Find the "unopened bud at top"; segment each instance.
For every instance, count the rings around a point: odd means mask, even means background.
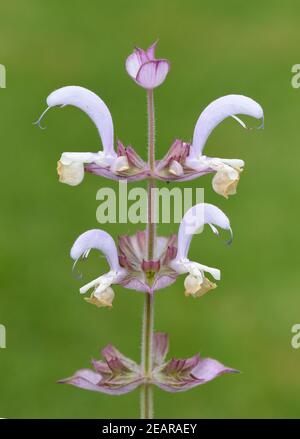
[[[132,54],[127,57],[126,64],[126,69],[128,73],[137,84],[146,89],[150,90],[157,87],[163,83],[169,71],[170,67],[169,61],[165,59],[155,59],[155,52],[157,41],[146,50],[135,48]]]

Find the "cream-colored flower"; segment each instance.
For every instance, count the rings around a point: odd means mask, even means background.
[[[212,181],[212,185],[215,192],[223,196],[227,199],[229,195],[233,195],[236,194],[237,185],[239,181],[242,170],[241,168],[236,168],[226,165],[222,165],[217,171]]]
[[[180,176],[184,173],[182,165],[177,161],[175,160],[173,160],[170,165],[169,168],[169,173],[176,176]]]
[[[129,165],[128,160],[126,156],[118,156],[113,162],[110,168],[112,172],[116,173],[121,172],[127,171],[129,169]]]
[[[101,150],[97,153],[88,153],[66,152],[62,154],[57,166],[57,170],[59,177],[59,181],[68,185],[75,186],[79,184],[83,181],[84,177],[84,164],[87,163],[93,163],[93,162],[102,166],[109,166],[109,162],[107,158]]]
[[[85,298],[86,301],[98,307],[107,307],[111,308],[113,300],[114,300],[115,294],[112,288],[111,287],[107,287],[104,291],[97,292],[97,288],[89,298]]]
[[[57,172],[59,177],[59,181],[62,183],[69,184],[67,185],[75,186],[79,184],[83,181],[84,177],[84,167],[83,163],[75,162],[70,163],[72,164],[65,164],[61,161],[58,161],[57,166]]]
[[[212,289],[214,289],[218,286],[216,284],[212,282],[204,276],[194,276],[190,274],[185,278],[184,284],[185,288],[185,295],[194,297],[194,298],[203,296],[204,294]]]

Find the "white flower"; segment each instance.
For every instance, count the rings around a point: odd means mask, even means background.
[[[83,295],[92,289],[92,294],[88,301],[98,306],[106,306],[111,307],[114,296],[115,295],[110,285],[117,284],[126,276],[127,272],[119,264],[117,249],[114,240],[107,232],[98,229],[90,230],[80,235],[72,246],[71,253],[72,259],[76,261],[80,258],[86,258],[92,248],[102,251],[104,254],[110,267],[110,271],[91,281],[79,289]]]
[[[60,182],[74,186],[80,184],[84,177],[84,165],[93,163],[101,167],[106,168],[114,173],[123,172],[129,169],[127,157],[123,156],[118,156],[114,149],[114,131],[112,118],[108,108],[101,98],[91,91],[85,88],[77,86],[66,86],[54,91],[48,96],[47,101],[48,108],[42,115],[37,122],[39,124],[42,118],[48,109],[57,106],[63,107],[70,105],[77,107],[86,113],[94,123],[97,129],[101,139],[103,147],[103,151],[93,152],[64,152],[59,160],[57,168]]]
[[[235,194],[240,174],[244,166],[244,161],[237,159],[231,159],[213,158],[203,155],[203,150],[209,136],[215,127],[226,118],[231,116],[236,120],[245,128],[247,128],[245,124],[235,115],[240,114],[248,115],[258,119],[263,119],[263,111],[260,105],[249,97],[238,95],[227,95],[216,100],[209,104],[200,115],[195,126],[192,142],[189,155],[186,160],[185,164],[192,169],[205,173],[210,172],[216,172],[212,184],[215,191],[226,198],[230,195]]]
[[[228,218],[220,209],[213,205],[205,203],[201,203],[194,206],[186,212],[179,227],[178,236],[178,248],[176,258],[170,262],[171,268],[179,274],[189,273],[185,280],[185,294],[195,297],[199,297],[211,289],[216,288],[216,284],[212,283],[206,278],[204,273],[209,273],[215,280],[220,280],[221,275],[219,269],[206,266],[188,259],[188,254],[191,241],[193,235],[206,224],[210,225],[214,233],[218,235],[218,231],[215,226],[220,227],[231,232],[230,224]]]

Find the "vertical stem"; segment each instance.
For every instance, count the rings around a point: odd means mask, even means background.
[[[155,168],[155,124],[154,103],[153,90],[147,90],[147,102],[148,124],[148,164],[151,172],[153,172]],[[153,189],[155,188],[155,180],[150,177],[148,183],[148,222],[147,233],[148,255],[148,260],[153,260],[153,253],[155,238],[156,227],[155,226],[155,214],[154,210],[155,206],[154,193]]]
[[[152,368],[153,323],[154,319],[154,297],[153,293],[146,293],[145,298],[142,340],[142,367],[146,381],[141,390],[141,419],[152,419],[153,415],[153,397],[151,384],[147,383],[147,378],[151,378]],[[148,260],[153,260],[155,241],[156,229],[154,220],[155,218],[154,211],[155,205],[154,194],[152,190],[155,186],[155,180],[150,176],[148,183],[148,213],[147,236],[147,244]],[[147,97],[148,123],[148,163],[151,173],[155,170],[155,130],[154,107],[153,90],[147,90]]]
[[[149,179],[148,184],[147,193],[148,191],[148,212],[147,235],[147,239],[148,259],[149,261],[153,260],[154,247],[156,231],[155,216],[154,209],[155,205],[154,192],[155,191],[151,190],[155,188],[155,182],[153,179]]]
[[[154,105],[154,101],[153,90],[148,90],[147,93],[147,102],[148,124],[148,160],[151,171],[153,171],[155,166],[155,122]]]
[[[147,293],[145,295],[143,326],[142,353],[142,366],[144,373],[144,377],[150,377],[152,370],[152,353],[153,331],[154,304],[153,303],[154,298],[153,294]],[[141,394],[141,419],[152,419],[153,415],[153,397],[151,385],[146,382],[142,387]]]

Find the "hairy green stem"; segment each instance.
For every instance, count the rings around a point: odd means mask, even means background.
[[[145,300],[143,322],[142,345],[142,367],[146,380],[141,389],[141,419],[153,419],[153,396],[151,384],[147,383],[147,379],[150,379],[152,371],[152,365],[153,355],[152,351],[153,343],[154,300],[154,296],[153,293],[145,293]],[[154,210],[155,206],[154,194],[155,182],[151,176],[148,182],[148,213],[147,236],[147,244],[148,260],[153,260],[154,252],[156,229],[154,220],[155,218],[155,214]],[[154,107],[153,90],[147,90],[147,97],[148,123],[148,162],[151,173],[155,170],[155,128]],[[152,280],[150,272],[147,280],[151,284]]]
[[[143,325],[142,354],[142,366],[146,380],[145,384],[143,384],[141,392],[141,419],[152,419],[153,415],[153,398],[151,384],[147,383],[147,379],[151,377],[153,361],[152,360],[153,327],[154,308],[153,303],[154,298],[153,294],[146,293],[145,296]]]
[[[151,173],[155,170],[155,122],[154,103],[153,90],[147,90],[147,103],[148,125],[148,163]],[[155,211],[154,213],[155,206],[154,193],[153,189],[155,188],[155,180],[150,177],[148,181],[148,219],[147,236],[148,256],[148,260],[152,260],[153,256],[155,237],[156,230],[155,223]]]

